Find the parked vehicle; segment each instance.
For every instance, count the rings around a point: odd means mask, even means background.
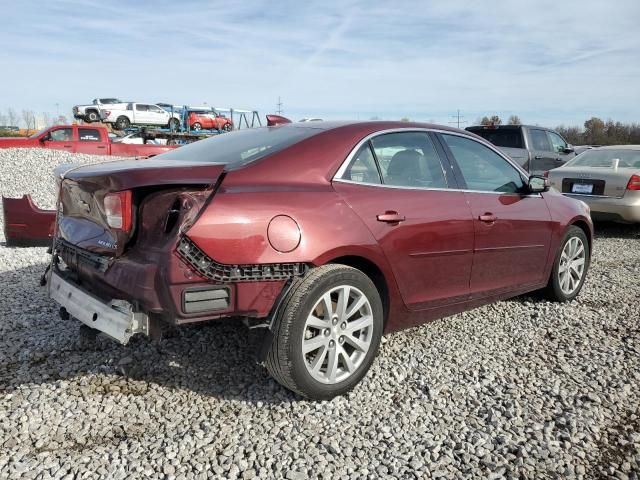
[[[126,344],[134,333],[153,334],[165,324],[184,324],[228,317],[244,318],[252,328],[266,331],[260,357],[276,380],[301,395],[321,400],[345,393],[362,379],[376,355],[381,335],[501,299],[540,289],[556,301],[568,301],[579,295],[589,264],[593,233],[587,205],[547,189],[544,177],[531,176],[487,142],[467,132],[446,127],[408,122],[308,122],[237,131],[203,140],[144,162],[121,161],[79,167],[59,177],[60,201],[48,286],[50,296],[62,306],[61,312]]]
[[[115,136],[112,140],[113,143],[135,144],[140,145],[144,144],[159,145],[163,145],[167,144],[167,139],[159,139],[145,138],[142,132],[135,132],[122,136]]]
[[[190,112],[188,116],[188,122],[190,129],[198,131],[203,129],[208,130],[218,130],[229,131],[233,130],[233,123],[229,118],[211,111],[204,112]]]
[[[114,110],[115,109],[122,109],[126,108],[127,102],[123,102],[116,98],[103,98],[99,99],[94,99],[91,105],[77,105],[73,107],[73,114],[74,118],[83,120],[89,123],[100,121],[102,117],[101,110],[107,108]]]
[[[180,115],[177,113],[171,113],[156,105],[139,103],[128,103],[125,110],[103,110],[103,122],[113,124],[116,129],[123,130],[128,128],[133,125],[147,125],[164,126],[177,131],[180,127]]]
[[[151,157],[170,150],[177,147],[153,145],[149,144],[139,145],[112,142],[109,137],[107,129],[103,126],[73,125],[59,125],[44,129],[29,137],[12,137],[0,138],[0,148],[46,148],[62,150],[74,153],[79,153],[105,155],[112,155],[124,157]]]
[[[575,155],[573,146],[567,143],[565,139],[557,132],[543,127],[520,125],[492,125],[488,126],[475,126],[467,127],[466,130],[480,136],[499,148],[527,171],[533,174],[543,174],[544,172],[563,165]]]
[[[587,150],[573,159],[561,168],[554,169],[548,173],[550,185],[567,196],[582,200],[590,206],[592,218],[596,220],[606,220],[624,223],[640,223],[640,145],[625,145],[623,146],[610,146]]]

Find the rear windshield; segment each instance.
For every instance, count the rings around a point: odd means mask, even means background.
[[[618,159],[618,167],[623,168],[640,168],[640,150],[632,150],[622,149],[618,150],[612,149],[601,150],[593,149],[588,150],[577,156],[566,165],[569,166],[605,167],[612,167],[615,159]]]
[[[241,166],[257,160],[271,154],[282,150],[300,141],[310,137],[322,131],[321,129],[284,126],[282,127],[265,127],[242,130],[221,134],[205,140],[201,140],[166,153],[158,157],[169,160],[186,161],[207,161],[224,164],[233,167]]]
[[[521,130],[519,129],[486,129],[480,128],[482,129],[469,128],[468,130],[482,137],[491,143],[496,146],[510,148],[524,148]]]

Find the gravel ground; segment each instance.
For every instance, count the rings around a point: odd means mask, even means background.
[[[182,329],[156,346],[142,338],[125,347],[103,339],[90,348],[79,341],[77,322],[59,320],[56,307],[37,285],[47,259],[43,248],[15,249],[0,248],[0,478],[289,478],[538,478],[637,478],[640,474],[640,227],[599,225],[592,266],[582,294],[571,304],[558,305],[532,297],[522,297],[477,309],[385,338],[377,361],[361,385],[347,396],[321,403],[302,400],[278,385],[253,359],[246,331],[233,321]],[[6,152],[0,154],[0,176],[4,193],[37,190],[44,206],[51,183],[45,171],[66,154]]]

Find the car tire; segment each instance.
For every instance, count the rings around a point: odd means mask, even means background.
[[[86,113],[85,120],[89,123],[91,123],[99,121],[100,117],[100,115],[95,110],[91,110]]]
[[[380,294],[371,280],[358,269],[342,265],[332,264],[313,269],[304,277],[295,280],[282,302],[274,320],[272,342],[265,362],[268,370],[276,381],[299,395],[316,400],[326,400],[350,391],[366,374],[376,356],[383,329],[383,309]],[[346,296],[346,307],[339,314]]]
[[[128,117],[124,116],[121,116],[116,119],[115,125],[116,129],[120,130],[124,130],[130,127],[131,123]]]
[[[567,230],[556,254],[551,274],[546,288],[544,292],[546,297],[552,301],[561,302],[567,302],[573,300],[580,292],[584,283],[590,262],[590,252],[588,238],[582,229],[576,226],[570,226]]]
[[[202,130],[202,125],[200,123],[196,122],[191,127],[193,130],[198,131]]]
[[[171,118],[168,123],[168,128],[173,131],[178,131],[180,126],[180,120],[174,117],[175,118]]]
[[[227,123],[223,126],[223,130],[226,132],[229,132],[233,130],[233,125],[231,123]]]

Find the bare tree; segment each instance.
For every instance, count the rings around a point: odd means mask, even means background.
[[[0,113],[0,126],[7,126],[7,115],[1,112]]]
[[[36,121],[35,114],[33,111],[29,110],[22,110],[22,118],[25,124],[28,134],[31,130],[35,130],[36,126]]]
[[[56,125],[65,125],[69,123],[66,116],[62,115],[59,115],[54,121],[53,123]]]
[[[522,123],[518,115],[512,115],[508,118],[508,122],[506,122],[510,125],[521,125]]]
[[[17,113],[11,108],[9,108],[7,112],[7,117],[8,125],[11,126],[18,126],[19,119]]]
[[[408,122],[411,120],[407,117],[403,117],[399,120],[401,121],[404,122]]]

